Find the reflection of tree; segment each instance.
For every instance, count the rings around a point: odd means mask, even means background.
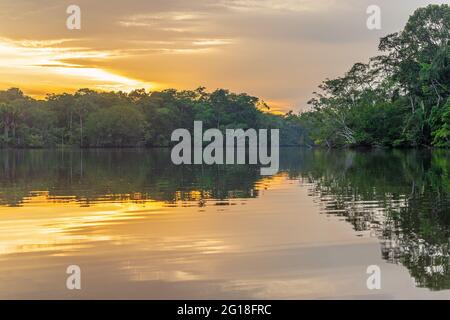
[[[359,152],[347,150],[303,150],[296,148],[281,149],[280,168],[292,178],[310,186],[310,193],[318,199],[324,212],[342,217],[359,232],[368,231],[380,240],[382,259],[406,266],[418,285],[435,290],[450,289],[450,240],[450,155],[448,151],[385,151]],[[0,204],[19,205],[34,191],[45,191],[51,201],[78,201],[82,206],[101,201],[127,201],[160,200],[166,202],[192,200],[202,206],[205,199],[251,198],[258,195],[255,185],[260,179],[258,166],[175,166],[170,163],[170,149],[138,150],[88,150],[78,151],[17,150],[0,152]]]
[[[11,205],[18,205],[33,191],[48,191],[49,199],[55,201],[67,201],[68,196],[73,196],[83,205],[98,201],[145,200],[159,200],[164,201],[239,198],[257,197],[257,190],[254,190],[254,184],[258,180],[259,169],[255,166],[175,166],[170,163],[170,149],[134,150],[124,150],[99,150],[67,151],[43,150],[13,150],[0,152],[0,203]]]
[[[397,260],[407,266],[419,286],[426,287],[437,290],[450,288],[450,241],[449,234],[450,218],[449,220],[450,197],[444,198],[442,193],[434,193],[432,189],[424,188],[421,193],[416,193],[400,211],[395,217],[396,227],[391,233],[401,229],[401,232],[396,232],[398,246],[402,250]]]
[[[336,151],[331,152],[314,150],[306,153],[302,152],[298,154],[304,167],[298,171],[303,183],[311,183],[311,194],[318,198],[324,213],[340,216],[353,225],[355,231],[369,231],[380,239],[382,258],[392,263],[400,263],[407,267],[414,278],[418,286],[435,290],[450,289],[450,160],[448,151],[376,151],[370,152]]]

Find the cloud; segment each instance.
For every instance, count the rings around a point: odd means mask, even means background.
[[[166,86],[187,89],[203,85],[212,90],[221,87],[258,96],[283,108],[297,110],[303,108],[318,84],[326,77],[334,77],[343,73],[355,62],[367,60],[376,53],[379,37],[400,29],[415,8],[432,3],[443,3],[447,1],[411,0],[202,0],[195,1],[175,0],[76,0],[82,11],[82,30],[68,30],[65,26],[67,1],[51,0],[1,0],[0,8],[0,87],[26,85],[25,92],[71,90],[81,86],[91,85],[96,88],[133,88],[137,86],[160,88]],[[382,8],[382,31],[371,31],[366,28],[366,7],[373,3]]]
[[[227,8],[238,11],[264,11],[268,12],[279,11],[307,12],[310,12],[322,10],[324,7],[332,5],[337,2],[334,0],[324,0],[320,1],[314,0],[222,0],[217,2],[217,6],[221,6]]]
[[[126,77],[98,67],[87,67],[80,63],[74,63],[82,61],[103,60],[113,57],[115,53],[90,50],[86,50],[82,48],[60,48],[54,47],[67,41],[63,39],[48,41],[30,41],[26,40],[18,41],[9,40],[4,38],[0,40],[0,63],[3,77],[0,82],[10,86],[17,86],[21,84],[34,87],[41,87],[45,81],[47,92],[40,92],[40,95],[54,91],[60,91],[61,81],[66,82],[64,88],[71,87],[74,91],[80,87],[90,86],[94,88],[98,88],[114,90],[123,90],[127,91],[144,87],[149,88],[154,86],[150,83]],[[44,81],[37,78],[46,76]],[[35,89],[30,90],[36,93]],[[15,81],[18,83],[11,83]]]

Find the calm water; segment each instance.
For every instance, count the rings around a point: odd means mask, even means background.
[[[373,151],[367,152],[288,149],[281,150],[281,169],[279,175],[261,178],[258,166],[195,166],[179,167],[171,165],[169,150],[128,150],[50,151],[46,150],[0,151],[0,298],[140,298],[147,299],[170,298],[285,298],[289,299],[316,298],[450,298],[450,153],[446,151]],[[82,290],[66,290],[66,267],[75,264],[82,269]],[[368,265],[378,265],[381,269],[381,290],[367,290]]]

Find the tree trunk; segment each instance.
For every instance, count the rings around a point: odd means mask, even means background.
[[[8,124],[5,123],[4,128],[4,136],[6,140],[9,138],[9,128]]]
[[[83,120],[81,115],[80,117],[80,147],[82,147],[83,143]]]

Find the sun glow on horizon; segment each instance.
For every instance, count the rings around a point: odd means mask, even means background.
[[[4,76],[0,81],[0,86],[5,89],[11,87],[19,87],[25,92],[36,98],[43,98],[46,94],[64,91],[74,91],[84,87],[101,90],[123,91],[128,92],[139,88],[154,89],[158,86],[154,83],[131,78],[98,66],[84,66],[77,61],[101,61],[115,58],[114,52],[89,50],[81,48],[75,48],[53,47],[68,40],[50,41],[10,41],[6,39],[0,39],[0,69]]]
[[[401,30],[411,13],[419,7],[428,4],[445,4],[446,0],[411,0],[399,5],[387,0],[376,0],[385,12],[382,31],[375,32],[366,27],[367,1],[309,0],[202,0],[192,2],[159,0],[120,2],[79,0],[81,11],[81,28],[73,31],[67,28],[67,3],[51,0],[44,2],[2,0],[0,14],[0,91],[16,86],[26,94],[39,99],[44,98],[49,93],[72,93],[82,88],[104,91],[119,91],[128,92],[135,89],[157,91],[165,89],[189,90],[204,87],[211,91],[222,88],[235,92],[244,92],[270,103],[272,113],[306,110],[313,93],[324,79],[339,77],[356,61],[365,62],[371,57],[378,55],[379,37]]]

